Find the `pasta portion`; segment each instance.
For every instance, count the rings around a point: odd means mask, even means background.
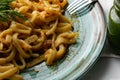
[[[65,54],[68,46],[76,42],[75,37],[77,34],[76,32],[72,32],[72,25],[71,21],[62,14],[63,10],[63,9],[67,3],[67,0],[16,0],[11,3],[12,8],[17,11],[23,14],[28,20],[24,21],[17,17],[15,17],[15,21],[11,20],[7,22],[0,22],[1,26],[0,24],[0,80],[6,79],[17,80],[21,80],[23,79],[21,75],[19,75],[20,70],[31,67],[42,62],[42,61],[46,61],[46,64],[49,65],[53,65],[55,61],[62,58]]]

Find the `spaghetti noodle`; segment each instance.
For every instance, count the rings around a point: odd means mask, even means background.
[[[31,67],[45,60],[47,65],[52,65],[54,62],[55,61],[61,58],[65,55],[66,50],[69,44],[72,44],[76,42],[75,37],[77,33],[71,31],[72,29],[72,25],[71,21],[62,14],[63,10],[63,9],[67,3],[67,0],[16,0],[11,3],[11,7],[15,10],[23,14],[29,20],[24,21],[17,17],[15,17],[15,21],[11,20],[6,23],[7,22],[0,22],[0,24],[4,24],[5,25],[0,25],[1,29],[0,27],[0,80],[7,79],[18,80],[22,80],[22,76],[19,75],[19,71],[29,67]]]

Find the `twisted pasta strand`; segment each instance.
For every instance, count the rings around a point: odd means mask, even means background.
[[[66,4],[67,4],[67,0],[15,0],[11,3],[11,7],[15,10],[23,14],[29,20],[24,21],[17,17],[15,17],[15,21],[9,21],[9,24],[4,23],[0,22],[0,80],[8,79],[13,80],[23,80],[22,76],[20,75],[19,74],[20,71],[26,68],[28,68],[45,61],[47,65],[53,65],[55,61],[60,59],[63,58],[69,45],[74,43],[76,42],[75,37],[77,34],[76,32],[72,32],[72,24],[70,20],[62,14],[63,11]],[[3,28],[2,24],[4,24],[4,27],[6,28]]]

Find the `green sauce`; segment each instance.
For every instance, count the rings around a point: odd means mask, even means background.
[[[114,4],[110,11],[109,16],[109,22],[108,33],[108,37],[109,41],[113,48],[119,51],[120,49],[120,1],[118,0],[114,0]]]

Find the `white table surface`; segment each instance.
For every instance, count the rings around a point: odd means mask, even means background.
[[[107,40],[106,41],[105,45],[101,53],[101,56],[96,63],[85,76],[81,79],[79,80],[120,80],[120,56],[118,56],[114,55],[114,51],[113,50],[109,44]],[[109,11],[111,7],[113,4],[113,0],[99,0],[99,1],[101,4],[103,8],[107,19],[107,24],[108,22],[108,17]]]

